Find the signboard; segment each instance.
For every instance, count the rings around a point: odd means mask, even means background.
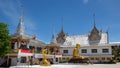
[[[19,53],[30,53],[30,50],[26,49],[28,50],[23,49],[19,49]]]
[[[57,53],[56,52],[55,57],[62,57],[62,54],[61,53]]]

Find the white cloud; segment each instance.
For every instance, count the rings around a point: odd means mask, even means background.
[[[18,17],[19,16],[19,12],[17,10],[17,6],[14,6],[17,4],[13,2],[16,2],[14,1],[10,0],[12,1],[6,0],[0,0],[0,9],[1,11],[5,16],[11,20],[13,20],[14,23],[17,16]]]
[[[88,3],[88,0],[83,0],[83,3],[86,4]]]
[[[17,27],[16,25],[18,25],[20,16],[20,0],[0,0],[0,11],[4,14],[7,19],[11,21],[11,24],[16,26]],[[25,15],[24,18],[24,23],[26,28],[31,30],[31,31],[35,30],[36,26],[35,28],[35,22],[29,17],[31,16],[27,16],[24,14]]]

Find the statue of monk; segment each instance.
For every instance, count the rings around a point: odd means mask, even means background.
[[[80,44],[76,44],[76,46],[73,51],[73,58],[77,58],[75,57],[83,59],[84,57],[83,56],[79,56],[79,54]]]
[[[79,54],[80,44],[76,44],[76,46],[73,51],[73,57],[79,57]]]

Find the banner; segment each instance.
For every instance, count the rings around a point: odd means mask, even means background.
[[[27,50],[21,49],[21,53],[30,53],[30,50]]]

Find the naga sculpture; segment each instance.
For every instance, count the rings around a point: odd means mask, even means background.
[[[46,55],[48,51],[47,49],[43,49],[42,51],[43,59],[44,60],[42,60],[40,65],[43,66],[50,66],[51,65],[49,61],[47,61],[47,55]]]

